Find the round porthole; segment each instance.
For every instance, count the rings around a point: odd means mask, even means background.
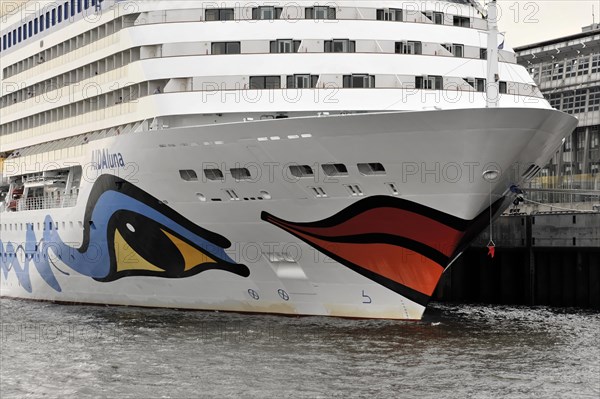
[[[206,198],[203,194],[199,193],[196,193],[197,198],[202,202],[206,202]]]

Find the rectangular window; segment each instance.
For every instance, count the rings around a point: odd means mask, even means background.
[[[343,164],[323,164],[322,167],[323,171],[326,176],[348,176],[348,172],[347,167]]]
[[[483,60],[487,60],[487,49],[485,48],[480,48],[479,54],[479,58]]]
[[[59,5],[58,8],[58,12],[57,10],[58,16],[58,23],[62,22],[62,14],[63,16],[62,9],[62,5]]]
[[[3,40],[2,47],[3,45],[3,50],[6,50],[7,48],[7,35],[3,35]]]
[[[18,42],[20,43],[22,40],[22,27],[19,27],[18,30]]]
[[[378,9],[376,13],[376,16],[377,20],[392,21],[402,21],[403,19],[402,14],[402,10],[400,9]]]
[[[305,19],[322,19],[320,20],[328,19],[332,19],[330,20],[336,19],[336,8],[332,7],[320,6],[316,6],[314,7],[310,7],[305,9]]]
[[[185,181],[198,181],[198,178],[196,172],[193,170],[179,170],[180,177]]]
[[[250,89],[258,90],[263,89],[277,89],[281,88],[281,76],[250,76]]]
[[[33,30],[33,21],[29,21],[28,24],[28,36],[31,37],[32,37],[34,33]]]
[[[499,84],[499,93],[503,94],[507,94],[507,82],[500,81]]]
[[[69,18],[69,3],[67,2],[65,2],[63,6],[63,12],[64,10],[63,19],[66,20]]]
[[[589,88],[588,110],[590,112],[595,111],[599,111],[600,109],[600,87]]]
[[[460,44],[451,44],[447,43],[449,44],[442,44],[442,46],[456,57],[463,57],[464,51],[464,46]]]
[[[212,55],[227,54],[241,54],[241,46],[240,42],[217,42],[212,44]]]
[[[204,169],[204,174],[207,179],[213,181],[223,181],[224,177],[223,172],[219,169]]]
[[[406,42],[396,42],[395,45],[395,52],[399,54],[422,54],[422,46],[421,42],[413,41],[408,41]]]
[[[295,75],[291,75],[287,77],[287,88],[303,89],[306,88],[315,88],[318,82],[319,77],[318,75],[300,74]]]
[[[89,0],[84,0],[84,8],[86,11],[89,7]]]
[[[375,88],[375,76],[371,75],[361,74],[354,74],[352,75],[345,75],[343,78],[343,88]]]
[[[552,77],[553,64],[544,64],[542,65],[541,76],[541,82],[551,81]]]
[[[428,11],[422,13],[435,24],[444,24],[444,14],[441,12],[434,12]]]
[[[592,74],[599,73],[600,71],[600,54],[598,54],[592,56],[592,63],[591,72]]]
[[[327,53],[355,53],[355,42],[347,39],[335,39],[333,40],[324,42],[324,51]]]
[[[54,26],[56,25],[56,9],[53,9],[51,12],[51,25]]]
[[[562,111],[571,114],[573,113],[574,105],[574,91],[569,91],[564,93],[564,95],[562,105]]]
[[[587,56],[580,59],[579,59],[577,67],[577,76],[581,76],[586,75],[589,73],[590,59],[590,58],[591,57]]]
[[[70,14],[72,18],[75,14],[76,10],[75,4],[76,0],[71,0],[70,11],[71,11]]]
[[[467,78],[466,80],[476,91],[481,92],[485,92],[486,90],[486,79],[476,78]]]
[[[77,5],[77,12],[80,13],[82,12],[82,0],[77,0],[78,4]]]
[[[566,60],[565,74],[565,78],[575,77],[576,76],[578,60],[576,59]]]
[[[205,9],[205,21],[226,21],[234,19],[234,9],[230,8],[225,8],[221,9]]]
[[[232,177],[236,180],[251,180],[251,176],[250,171],[246,168],[231,168],[230,172],[231,172]]]
[[[12,42],[11,37],[12,39],[12,34],[10,31],[7,35],[8,41],[8,46],[6,47],[10,48],[12,46]]]
[[[453,25],[456,26],[463,27],[467,27],[467,28],[471,26],[470,22],[470,18],[467,17],[455,16],[453,18]]]
[[[36,19],[38,18],[34,19],[33,23],[34,29],[34,35],[39,33],[38,24],[38,19]]]
[[[553,81],[558,80],[562,80],[564,76],[564,63],[562,62],[558,62],[553,65],[552,74],[552,79]]]
[[[561,100],[562,96],[561,93],[555,93],[549,95],[548,100],[552,108],[559,110],[561,106]]]
[[[284,39],[273,41],[270,42],[270,53],[293,53],[298,52],[301,43],[302,42],[298,40]]]
[[[374,175],[385,175],[386,171],[384,167],[381,163],[361,163],[357,164],[359,172],[363,175],[367,176]]]
[[[600,126],[597,125],[590,128],[590,148],[593,149],[600,147]]]
[[[283,9],[284,8],[278,8],[271,6],[260,6],[262,7],[253,8],[252,13],[252,18],[256,20],[267,20],[280,19]]]
[[[44,19],[43,15],[39,17],[39,26],[40,32],[43,32],[44,30],[45,25],[44,23]]]
[[[290,165],[289,168],[291,175],[298,178],[310,177],[314,176],[314,173],[312,168],[308,165]]]
[[[26,40],[28,36],[27,30],[27,26],[26,24],[22,26],[23,38],[23,40]]]
[[[443,86],[443,78],[440,76],[424,75],[426,76],[417,76],[415,79],[415,88],[420,89],[437,90],[441,90]]]
[[[585,89],[580,89],[575,91],[574,106],[573,112],[576,113],[581,113],[585,112],[587,95],[587,90]]]

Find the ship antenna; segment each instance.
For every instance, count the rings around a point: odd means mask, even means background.
[[[497,5],[496,0],[491,0],[488,4],[487,16],[488,30],[487,55],[487,75],[486,96],[487,108],[497,108],[499,100],[499,88],[498,82],[499,78],[498,55],[498,34]]]

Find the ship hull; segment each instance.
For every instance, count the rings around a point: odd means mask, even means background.
[[[476,109],[466,110],[342,115],[245,122],[124,134],[90,142],[80,163],[85,171],[75,207],[2,212],[1,296],[67,302],[285,314],[398,319],[420,319],[442,273],[478,233],[512,201],[510,188],[523,182],[531,165],[543,165],[575,126],[574,118],[556,111],[537,109]],[[324,164],[343,164],[347,171],[330,176],[324,173]],[[300,175],[289,170],[292,165],[309,165],[313,174]],[[223,170],[223,179],[210,180],[204,173],[205,168]],[[487,170],[501,172],[498,178],[490,182],[482,177]],[[196,171],[197,179],[184,180],[180,171]],[[251,176],[232,175],[232,169],[247,169]],[[367,171],[357,164],[381,164]]]

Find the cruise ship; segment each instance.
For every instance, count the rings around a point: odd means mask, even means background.
[[[468,0],[440,1],[168,1],[56,0],[24,2],[20,7],[5,1],[0,31],[1,83],[0,115],[2,174],[0,213],[0,294],[4,297],[63,302],[281,314],[420,320],[441,276],[468,244],[514,201],[520,185],[535,175],[576,126],[576,118],[552,109],[497,28],[497,5]]]

